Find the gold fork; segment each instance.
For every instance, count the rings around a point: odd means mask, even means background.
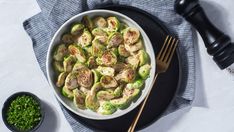
[[[145,105],[147,101],[153,86],[159,74],[162,73],[166,72],[169,66],[174,53],[178,43],[178,41],[177,39],[170,36],[167,36],[161,49],[158,55],[157,54],[156,63],[156,74],[153,80],[153,82],[151,86],[151,88],[149,92],[145,98],[141,106],[139,111],[138,112],[137,116],[136,116],[128,130],[128,132],[134,132],[135,128],[143,110]]]

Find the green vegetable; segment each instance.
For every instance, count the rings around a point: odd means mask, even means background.
[[[76,58],[74,56],[70,56],[66,58],[65,58],[63,62],[64,71],[67,72],[71,72],[74,65],[76,61]]]
[[[107,27],[107,21],[102,17],[96,17],[94,20],[94,24],[96,27],[103,28]]]
[[[95,57],[91,56],[91,58],[90,56],[87,62],[88,67],[92,69],[97,67],[99,65],[97,65]]]
[[[89,94],[86,96],[85,102],[85,106],[89,109],[93,111],[97,111],[97,109],[98,109],[100,105],[97,99],[95,94],[91,93],[87,93]]]
[[[118,84],[114,77],[110,76],[102,76],[100,80],[100,82],[104,88],[112,88],[117,87]]]
[[[96,69],[101,75],[106,76],[104,75],[109,76],[114,76],[115,70],[114,69],[110,67],[106,67],[98,66],[98,68]]]
[[[126,28],[123,32],[124,43],[127,44],[132,44],[136,43],[139,39],[140,37],[140,33],[138,29],[130,27]]]
[[[91,43],[93,43],[92,46],[92,55],[96,57],[98,57],[102,55],[105,50],[105,46],[101,44],[99,40],[96,40]]]
[[[117,32],[115,32],[111,34],[108,39],[108,48],[113,47],[118,47],[123,41],[123,35],[122,37],[121,33]]]
[[[137,69],[140,62],[139,58],[135,55],[136,56],[132,55],[134,56],[130,56],[126,59],[126,63],[130,64],[133,69]]]
[[[135,88],[138,89],[142,88],[144,84],[144,80],[140,79],[136,80],[136,81],[132,83],[128,83],[126,86],[126,88],[130,88],[131,89]]]
[[[70,54],[75,56],[79,62],[84,63],[86,62],[86,56],[84,50],[79,46],[73,45],[71,45],[68,47]]]
[[[97,99],[100,101],[104,101],[102,100],[107,101],[108,101],[114,98],[115,97],[113,92],[114,91],[110,89],[108,90],[102,90],[97,93]]]
[[[124,82],[129,83],[134,81],[136,76],[135,70],[134,70],[131,68],[127,68],[125,69],[121,71],[119,71],[121,72],[117,74],[115,78],[117,80]]]
[[[64,85],[65,79],[67,75],[67,73],[65,72],[64,72],[60,73],[60,75],[58,77],[56,85],[58,87],[62,87]]]
[[[62,94],[63,96],[68,98],[69,99],[73,99],[74,96],[72,90],[68,89],[67,87],[63,87],[62,90]]]
[[[149,58],[148,54],[145,52],[147,51],[141,50],[138,52],[140,62],[139,65],[141,66],[149,62],[150,59]]]
[[[81,21],[81,23],[85,25],[85,27],[87,27],[91,32],[94,27],[94,25],[92,21],[88,16],[84,16]]]
[[[65,87],[71,90],[72,90],[78,87],[77,78],[76,79],[77,73],[76,72],[72,72],[68,74],[65,80]]]
[[[99,82],[101,75],[97,70],[93,69],[92,70],[94,77],[94,83],[95,83]]]
[[[98,108],[98,113],[100,113],[104,115],[108,115],[112,114],[117,110],[116,107],[109,102],[107,101],[103,102],[102,102],[99,109]]]
[[[58,61],[54,61],[53,64],[54,67],[56,71],[61,72],[65,71],[64,70],[63,63]]]
[[[107,20],[108,26],[108,30],[111,31],[109,32],[118,31],[119,27],[120,29],[120,24],[119,20],[115,17],[108,17]]]
[[[92,34],[95,36],[108,36],[108,35],[103,29],[99,28],[96,28],[92,30]]]
[[[62,37],[62,42],[66,44],[72,44],[74,41],[74,39],[72,35],[68,34],[64,34]]]
[[[132,88],[128,88],[126,87],[123,92],[123,97],[127,99],[129,101],[133,100],[139,95],[140,91],[140,89]]]
[[[142,79],[147,79],[149,77],[151,66],[148,64],[144,64],[146,65],[141,66],[139,69],[138,73]]]
[[[119,97],[122,96],[123,88],[121,84],[120,86],[115,89],[114,91],[114,95],[115,97]]]
[[[92,86],[93,82],[93,75],[91,70],[86,67],[84,67],[82,68],[77,71],[77,75],[76,78],[77,76],[77,81],[79,85],[83,87],[90,88]]]
[[[119,45],[118,50],[119,55],[124,56],[122,57],[126,57],[130,56],[130,54],[126,49],[124,45]]]
[[[86,109],[85,105],[85,101],[86,95],[81,91],[77,89],[74,89],[73,91],[74,99],[73,97],[73,102],[75,106],[81,109]]]
[[[132,54],[133,54],[139,50],[144,49],[142,40],[140,39],[139,41],[134,44],[129,45],[131,44],[125,44],[125,46],[126,50],[130,52]]]
[[[110,103],[117,108],[122,109],[124,109],[128,107],[129,106],[129,102],[127,98],[122,98],[124,97],[110,100]]]
[[[18,131],[29,131],[29,130],[34,128],[40,121],[42,116],[41,114],[41,110],[40,105],[33,97],[26,95],[21,95],[23,96],[19,96],[11,102],[6,114],[7,116],[7,122],[11,125],[15,127]]]
[[[82,46],[80,47],[85,47],[91,45],[92,39],[93,39],[91,33],[87,30],[84,29],[84,30],[82,34],[78,39],[78,45]]]
[[[67,47],[66,48],[65,44],[62,44],[58,45],[54,52],[53,57],[54,60],[59,61],[63,61],[64,57],[68,54]]]
[[[81,63],[78,61],[78,63],[77,61],[73,67],[72,71],[75,72],[79,71],[80,69],[86,67],[86,65]]]
[[[106,66],[112,66],[116,64],[117,62],[117,56],[111,51],[105,51],[102,55],[100,59],[101,59],[103,65]]]
[[[83,24],[77,24],[73,25],[73,27],[71,29],[71,34],[74,35],[78,35],[82,34],[84,28],[85,28]]]

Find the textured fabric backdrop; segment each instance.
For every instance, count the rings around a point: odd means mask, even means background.
[[[46,55],[50,41],[57,29],[67,20],[73,16],[81,12],[92,9],[98,6],[108,4],[113,4],[128,5],[136,7],[144,10],[157,17],[162,20],[171,32],[175,33],[180,39],[179,51],[182,57],[181,62],[183,73],[185,78],[181,78],[186,81],[184,81],[177,94],[175,99],[164,114],[165,115],[170,113],[183,107],[190,105],[194,98],[195,88],[195,59],[193,42],[191,26],[184,20],[180,16],[175,13],[173,8],[174,0],[65,0],[37,0],[38,3],[41,9],[40,13],[25,21],[23,25],[25,29],[31,38],[33,43],[33,47],[35,52],[36,57],[43,72],[46,76]],[[66,118],[72,127],[74,131],[85,132],[93,131],[81,124],[74,119],[62,108]]]

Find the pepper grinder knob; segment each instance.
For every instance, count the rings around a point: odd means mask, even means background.
[[[200,5],[198,0],[176,0],[175,3],[175,11],[182,16],[195,27],[200,34],[204,42],[207,49],[208,54],[214,57],[213,58],[213,59],[220,68],[220,69],[224,69],[231,65],[234,61],[234,45],[231,41],[229,36],[225,34],[213,25],[207,17],[203,9]]]

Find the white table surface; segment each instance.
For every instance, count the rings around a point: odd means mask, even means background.
[[[40,132],[70,132],[72,130],[65,118],[53,94],[52,88],[48,84],[40,69],[33,52],[32,43],[29,37],[23,29],[22,22],[26,19],[40,12],[40,9],[35,0],[0,0],[0,90],[0,110],[2,109],[3,103],[10,95],[18,91],[29,91],[39,96],[46,105],[46,116],[42,126],[37,130]],[[202,40],[199,34],[197,38],[198,43],[196,47],[196,65],[197,69],[196,96],[192,106],[187,108],[182,109],[167,116],[162,118],[152,125],[141,131],[148,132],[202,132],[234,132],[234,127],[233,123],[234,119],[234,76],[230,75],[227,71],[221,71],[216,65],[207,53]],[[234,0],[204,0],[200,2],[205,8],[205,12],[209,12],[210,18],[217,26],[231,36],[234,41]],[[0,131],[5,132],[9,131],[3,123],[2,118],[0,118]]]

